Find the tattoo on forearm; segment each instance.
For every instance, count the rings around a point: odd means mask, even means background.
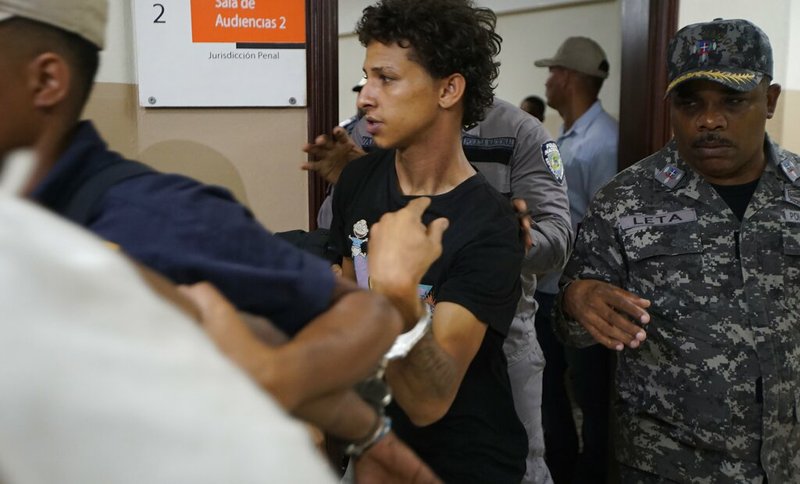
[[[404,363],[411,372],[413,380],[419,382],[424,381],[427,391],[439,398],[451,394],[457,376],[452,359],[441,348],[437,343],[432,332],[428,332],[414,347],[406,358]]]

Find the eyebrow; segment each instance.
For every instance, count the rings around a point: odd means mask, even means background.
[[[373,66],[375,67],[371,67],[367,70],[364,70],[365,74],[369,72],[376,73],[382,73],[386,71],[392,72],[394,71],[391,67],[385,66]]]

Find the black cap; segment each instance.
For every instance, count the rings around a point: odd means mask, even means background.
[[[667,94],[678,85],[688,80],[699,79],[714,81],[739,91],[750,91],[760,83],[765,75],[772,79],[773,68],[772,49],[768,38],[764,32],[749,21],[739,19],[731,20],[715,19],[714,21],[689,25],[678,31],[670,43],[668,53],[668,80]]]

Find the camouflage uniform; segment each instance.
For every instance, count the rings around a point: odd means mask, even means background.
[[[582,226],[561,286],[576,278],[603,280],[650,300],[648,338],[639,349],[620,352],[616,374],[618,431],[617,454],[621,464],[679,482],[762,482],[766,476],[770,483],[800,482],[800,177],[800,159],[766,140],[767,165],[741,223],[713,187],[679,157],[674,142],[618,175],[596,195]],[[578,322],[567,320],[559,313],[560,336],[581,347],[596,343]]]

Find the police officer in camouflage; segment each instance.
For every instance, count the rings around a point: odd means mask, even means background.
[[[575,249],[561,283],[558,323],[561,336],[580,347],[597,342],[618,351],[617,388],[617,452],[623,482],[800,482],[800,157],[776,146],[765,133],[766,120],[774,114],[781,87],[772,83],[772,51],[766,35],[749,21],[719,20],[684,27],[669,45],[667,91],[674,137],[664,148],[616,176],[594,199],[581,227]]]

